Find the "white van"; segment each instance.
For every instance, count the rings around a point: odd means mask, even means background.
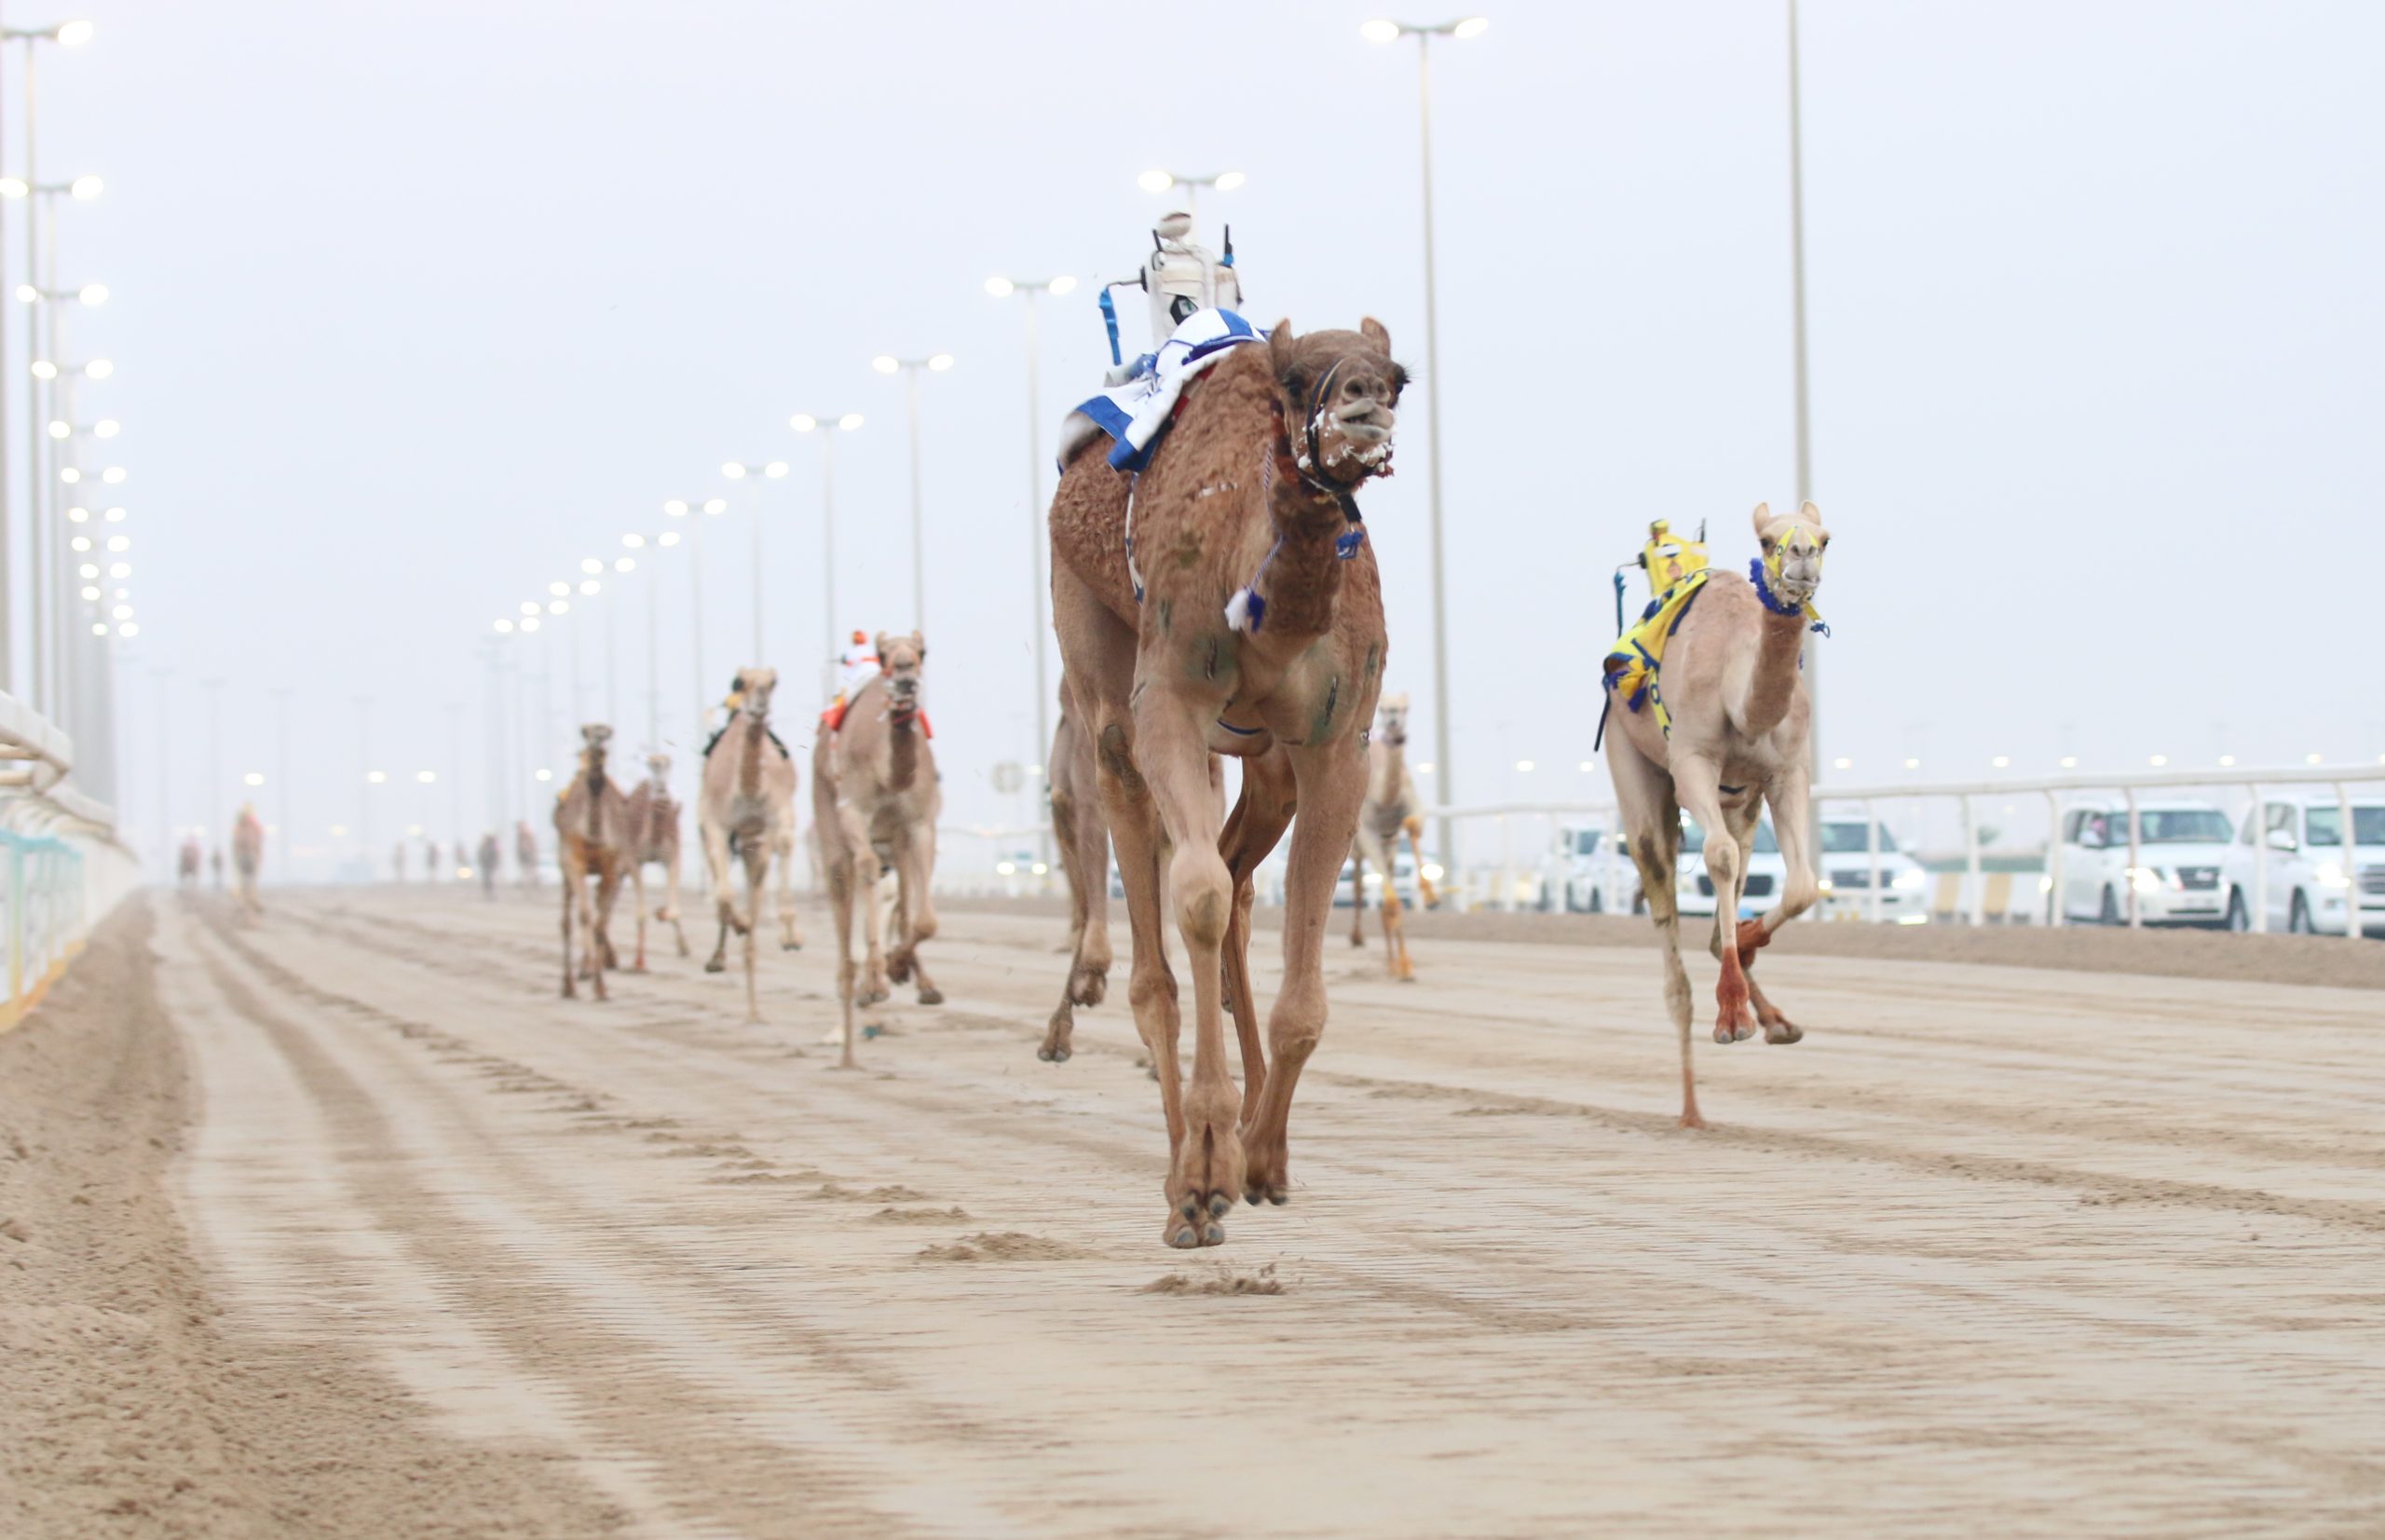
[[[1821,894],[1819,912],[1825,918],[1872,919],[1873,915],[1871,833],[1864,819],[1824,819],[1819,823],[1818,865]],[[1878,918],[1892,924],[1926,922],[1928,913],[1928,876],[1924,868],[1900,847],[1885,823],[1877,825]]]
[[[2062,911],[2066,920],[2119,925],[2128,922],[2130,895],[2133,892],[2142,924],[2220,926],[2228,920],[2227,874],[2236,866],[2235,827],[2227,814],[2206,800],[2140,799],[2136,818],[2138,865],[2131,867],[2128,812],[2124,800],[2086,802],[2065,809],[2062,825]]]
[[[2268,930],[2301,934],[2345,934],[2347,905],[2358,894],[2364,934],[2385,934],[2385,803],[2355,802],[2352,808],[2354,844],[2352,869],[2347,872],[2343,851],[2341,805],[2334,797],[2266,800],[2259,820],[2247,816],[2229,864],[2230,893],[2227,920],[2229,929],[2246,930],[2260,884],[2253,841],[2256,825],[2267,832]]]

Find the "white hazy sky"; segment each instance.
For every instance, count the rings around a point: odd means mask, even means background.
[[[466,832],[490,824],[482,648],[494,619],[632,530],[660,529],[664,498],[725,492],[723,458],[792,460],[768,502],[768,647],[802,707],[822,636],[818,445],[788,430],[791,411],[864,411],[867,426],[838,443],[838,628],[910,623],[903,395],[869,358],[948,348],[960,365],[924,387],[932,703],[955,823],[1023,817],[987,784],[993,761],[1041,758],[1034,733],[1022,312],[980,292],[988,272],[1129,272],[1163,204],[1134,184],[1147,166],[1247,171],[1246,188],[1203,200],[1204,229],[1231,218],[1255,319],[1311,327],[1382,318],[1406,361],[1424,369],[1414,49],[1363,43],[1361,4],[890,4],[92,0],[96,42],[43,57],[43,174],[103,173],[107,198],[66,211],[61,277],[115,291],[76,334],[120,363],[85,409],[121,417],[143,634],[126,661],[129,818],[219,826],[241,770],[272,768],[272,687],[294,688],[293,822],[310,848],[358,812],[358,695],[371,696],[376,850],[407,823],[449,833],[449,702],[463,702]],[[2078,753],[2090,766],[2385,752],[2369,579],[2385,563],[2371,492],[2385,390],[2383,9],[2365,4],[1806,0],[1803,49],[1816,493],[1836,535],[1828,582],[1828,750],[1882,776],[1909,754],[1946,775]],[[1652,517],[1713,522],[1718,560],[1745,562],[1749,507],[1792,497],[1784,9],[1778,0],[1665,5],[1501,0],[1487,36],[1435,49],[1443,424],[1460,800],[1584,793],[1614,568]],[[1366,498],[1391,606],[1391,688],[1411,690],[1432,738],[1423,390],[1403,413],[1401,475]],[[706,691],[748,651],[748,503],[707,530]],[[1044,312],[1043,440],[1106,360],[1090,286]],[[683,749],[693,702],[685,551],[661,560],[664,734]],[[623,739],[645,736],[644,570],[620,633]],[[566,634],[551,628],[515,654],[552,672],[551,764],[570,716]],[[223,785],[212,785],[198,678],[223,676]],[[586,713],[603,714],[602,622],[588,615]],[[0,102],[12,170],[21,150],[14,55]],[[169,744],[157,743],[158,666],[168,666]],[[22,233],[10,215],[7,281],[21,279]]]

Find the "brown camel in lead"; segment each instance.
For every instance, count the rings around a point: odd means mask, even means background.
[[[919,946],[938,933],[931,890],[941,796],[934,753],[920,710],[925,647],[920,634],[905,636],[879,634],[875,645],[882,671],[854,692],[837,729],[821,730],[813,751],[814,835],[838,930],[843,1066],[854,1066],[855,1008],[889,999],[890,986],[916,979],[919,1003],[938,1005],[944,999],[919,958]],[[896,876],[895,945],[890,953],[883,945],[885,912],[876,900],[879,875],[889,865]],[[856,906],[862,911],[866,945],[865,967],[853,961],[852,931]]]
[[[1282,321],[1264,345],[1238,345],[1185,391],[1172,427],[1132,484],[1094,446],[1079,450],[1066,469],[1052,509],[1054,613],[1077,715],[1094,743],[1103,803],[1126,895],[1133,943],[1129,999],[1156,1070],[1170,1146],[1164,1240],[1179,1247],[1221,1243],[1221,1219],[1235,1198],[1283,1204],[1290,1195],[1286,1128],[1295,1086],[1327,1020],[1321,947],[1333,888],[1351,842],[1367,776],[1362,730],[1373,716],[1386,647],[1377,568],[1350,494],[1388,467],[1395,410],[1404,381],[1383,327],[1370,318],[1357,330],[1297,334]],[[1245,956],[1252,875],[1298,811],[1285,892],[1284,985],[1267,1021],[1272,1063],[1261,1049]],[[1190,1085],[1179,1080],[1178,993],[1160,928],[1172,920],[1187,946],[1193,987],[1194,1046]],[[1242,797],[1221,829],[1210,755],[1232,754],[1245,760]],[[1246,1083],[1238,1094],[1228,1070],[1222,1016],[1231,991]]]
[[[647,756],[648,776],[631,792],[627,800],[627,861],[636,915],[636,934],[633,972],[647,972],[646,944],[648,920],[644,867],[650,863],[662,865],[665,887],[663,902],[653,913],[653,920],[672,926],[680,958],[690,955],[681,921],[678,899],[681,845],[681,809],[669,789],[670,756],[658,753]]]
[[[760,922],[759,907],[771,860],[787,842],[786,826],[792,820],[797,774],[790,756],[770,734],[769,715],[777,677],[774,668],[750,664],[737,675],[738,710],[705,757],[700,788],[699,826],[721,930],[705,972],[723,972],[727,938],[731,930],[742,937],[749,1020],[759,1022],[755,932]],[[746,871],[746,906],[741,914],[733,896],[729,865],[733,856]]]
[[[583,743],[579,770],[558,799],[554,814],[563,882],[562,925],[564,944],[563,997],[576,997],[573,943],[575,916],[580,940],[579,971],[590,978],[596,1000],[607,1000],[604,971],[618,964],[606,931],[627,862],[626,800],[605,769],[611,729],[604,724],[587,724],[582,729]],[[592,906],[586,883],[593,878],[598,887]]]
[[[1764,586],[1732,572],[1713,571],[1670,634],[1655,686],[1671,720],[1669,734],[1656,709],[1610,709],[1607,756],[1628,845],[1662,941],[1666,1000],[1682,1046],[1683,1126],[1702,1127],[1690,1059],[1691,990],[1681,959],[1674,881],[1683,811],[1707,832],[1703,857],[1716,897],[1710,948],[1721,963],[1715,1040],[1726,1043],[1749,1039],[1760,1027],[1768,1043],[1795,1043],[1803,1032],[1767,1000],[1750,974],[1757,952],[1781,926],[1817,902],[1809,764],[1810,703],[1799,663],[1830,537],[1814,504],[1806,502],[1795,516],[1774,516],[1763,503],[1752,511]],[[1762,916],[1735,924],[1752,838],[1767,802],[1787,874],[1779,900]]]

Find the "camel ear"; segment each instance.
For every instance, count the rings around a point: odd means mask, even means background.
[[[889,634],[878,633],[872,646],[882,668],[889,649]]]
[[[1760,540],[1763,538],[1766,525],[1772,521],[1767,502],[1759,502],[1752,511],[1752,526]]]
[[[1819,511],[1815,503],[1808,499],[1802,503],[1800,511],[1800,520],[1810,521],[1818,525],[1820,521]]]
[[[920,661],[924,663],[925,650],[923,633],[916,630],[910,634],[910,640]]]
[[[1278,381],[1288,381],[1295,366],[1294,349],[1297,339],[1288,317],[1278,320],[1269,334],[1268,340],[1272,368]]]
[[[1391,345],[1387,330],[1380,321],[1371,317],[1364,317],[1359,325],[1360,333],[1373,348],[1386,357],[1390,356]]]

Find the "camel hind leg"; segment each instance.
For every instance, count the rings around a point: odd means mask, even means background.
[[[574,893],[579,882],[579,878],[567,856],[562,868],[565,880],[562,886],[561,926],[563,959],[561,996],[566,999],[577,998],[573,947],[575,918]]]
[[[1692,1049],[1693,991],[1680,954],[1676,878],[1680,836],[1680,810],[1670,778],[1617,734],[1608,753],[1624,835],[1660,941],[1666,1007],[1679,1043],[1683,1099],[1680,1124],[1693,1129],[1706,1126],[1697,1102]]]
[[[750,921],[741,930],[748,1024],[760,1025],[763,1019],[758,1007],[757,961],[759,921],[759,905],[766,892],[770,856],[770,841],[765,838],[748,838],[741,840],[739,852],[746,879],[747,916]]]
[[[787,826],[772,852],[777,865],[776,907],[782,929],[781,949],[786,951],[800,950],[802,944],[794,898],[792,871],[794,865],[795,842],[792,826],[793,818],[791,811],[787,814]]]
[[[906,971],[916,977],[918,1002],[923,1005],[942,1004],[945,997],[927,974],[919,950],[921,944],[934,936],[939,926],[930,894],[934,858],[933,829],[922,827],[907,831],[896,848],[897,907],[901,939],[899,953]]]
[[[830,842],[841,838],[838,833],[823,830],[821,857],[838,943],[838,985],[841,1027],[840,1069],[857,1068],[854,1050],[857,973],[852,951],[853,907],[856,897],[857,863],[849,850],[832,847]]]
[[[667,920],[674,932],[677,955],[684,959],[691,954],[682,925],[680,908],[680,852],[675,837],[664,859],[666,890],[664,906],[658,913],[657,919]]]
[[[647,972],[647,937],[648,918],[642,860],[633,859],[629,865],[629,875],[633,889],[633,900],[635,918],[635,940],[632,971],[642,974]]]
[[[1350,943],[1355,949],[1365,946],[1363,921],[1365,909],[1363,879],[1366,864],[1365,858],[1354,842],[1349,862],[1351,873],[1352,905],[1354,916]]]
[[[1428,872],[1421,841],[1424,822],[1421,816],[1411,815],[1402,822],[1401,829],[1408,840],[1411,856],[1418,872],[1420,903],[1427,909],[1437,907],[1439,897]]]
[[[607,852],[596,858],[597,893],[590,915],[590,953],[593,961],[593,997],[601,1002],[609,999],[605,978],[606,970],[619,967],[609,938],[609,920],[623,879],[618,855]]]
[[[726,943],[736,924],[730,873],[731,853],[727,831],[716,825],[705,825],[701,831],[718,926],[715,951],[703,965],[706,973],[720,973],[726,970]]]
[[[1719,768],[1710,760],[1686,756],[1671,766],[1675,793],[1683,810],[1706,831],[1703,861],[1714,895],[1715,907],[1710,949],[1722,965],[1716,989],[1717,1015],[1713,1037],[1721,1044],[1744,1041],[1756,1035],[1757,1026],[1736,939],[1736,919],[1745,875],[1746,851],[1731,829],[1719,784]]]
[[[1224,1001],[1234,1020],[1243,1070],[1243,1122],[1247,1126],[1259,1107],[1268,1074],[1249,972],[1248,947],[1256,871],[1278,843],[1296,811],[1297,791],[1288,756],[1278,748],[1245,763],[1240,797],[1221,838],[1221,852],[1234,884],[1234,907],[1222,957]]]
[[[1765,792],[1785,868],[1784,886],[1774,906],[1763,916],[1739,923],[1735,939],[1757,1020],[1769,1044],[1789,1044],[1802,1040],[1803,1030],[1770,1002],[1752,976],[1755,955],[1785,923],[1809,909],[1819,898],[1819,884],[1814,869],[1809,777],[1801,763],[1785,769]],[[1751,797],[1746,815],[1751,825],[1759,812]]]

